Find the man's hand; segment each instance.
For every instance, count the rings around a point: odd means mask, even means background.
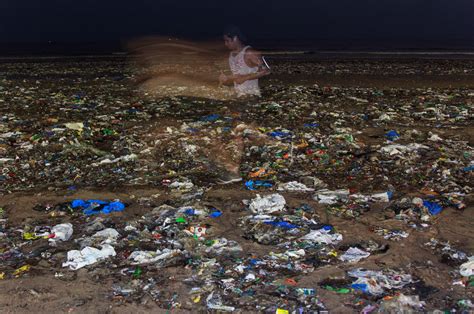
[[[228,80],[228,77],[223,73],[221,73],[219,77],[219,82],[222,86],[223,85],[227,84]]]

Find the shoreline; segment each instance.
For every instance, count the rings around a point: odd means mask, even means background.
[[[307,56],[316,58],[321,57],[362,57],[375,58],[380,57],[411,58],[416,57],[431,58],[460,58],[458,57],[474,58],[474,50],[451,50],[447,51],[435,50],[412,50],[414,51],[398,50],[379,51],[373,50],[322,50],[300,49],[296,50],[286,49],[273,49],[259,48],[264,55],[273,56]],[[113,51],[111,52],[96,52],[90,53],[86,52],[58,53],[42,53],[38,54],[26,53],[20,53],[16,54],[8,53],[2,54],[0,51],[0,61],[19,60],[48,60],[52,59],[99,58],[125,58],[131,55],[123,51]]]

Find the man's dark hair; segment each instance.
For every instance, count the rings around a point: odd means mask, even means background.
[[[225,29],[223,33],[223,35],[224,35],[231,38],[236,37],[242,42],[245,43],[247,40],[246,36],[245,36],[237,26],[233,25],[228,25]]]

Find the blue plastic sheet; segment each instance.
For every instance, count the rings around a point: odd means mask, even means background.
[[[291,133],[287,132],[278,131],[274,131],[267,134],[270,135],[268,136],[275,137],[284,138],[291,137]]]
[[[473,165],[466,167],[462,168],[462,171],[467,172],[473,171],[474,169],[474,165]]]
[[[205,116],[201,118],[202,121],[211,122],[213,122],[219,119],[220,117],[220,115],[218,114],[212,114]]]
[[[195,133],[194,134],[199,132],[200,130],[196,128],[188,128],[187,131],[191,133]]]
[[[285,221],[264,221],[264,223],[270,225],[275,226],[280,228],[289,229],[299,228],[299,226],[295,225]]]
[[[352,284],[351,287],[355,290],[359,290],[364,292],[368,292],[368,288],[367,284]]]
[[[427,201],[423,201],[423,206],[426,207],[431,215],[435,215],[439,214],[442,210],[444,208],[438,204],[433,202]]]
[[[257,265],[257,263],[261,260],[257,259],[254,258],[249,260],[249,264],[253,266]]]
[[[249,180],[245,182],[245,185],[248,190],[255,190],[259,187],[272,187],[273,185],[273,183],[269,181],[259,180]]]

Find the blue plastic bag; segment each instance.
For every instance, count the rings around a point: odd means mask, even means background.
[[[121,211],[125,210],[125,204],[118,202],[111,202],[100,200],[88,200],[86,201],[79,199],[71,201],[71,207],[74,208],[78,208],[78,207],[82,208],[85,215],[91,215],[101,213],[108,214],[112,212]]]
[[[334,228],[332,226],[328,225],[324,225],[321,229],[325,230],[326,231],[330,231]]]
[[[394,130],[390,130],[392,131],[387,132],[385,135],[386,138],[391,141],[394,141],[400,138],[400,134]]]
[[[211,212],[209,216],[209,217],[213,218],[217,218],[221,216],[222,214],[222,212],[218,210],[214,210],[216,211]]]
[[[195,210],[192,208],[188,208],[190,209],[186,209],[184,213],[184,214],[192,216],[190,215],[196,215]]]

